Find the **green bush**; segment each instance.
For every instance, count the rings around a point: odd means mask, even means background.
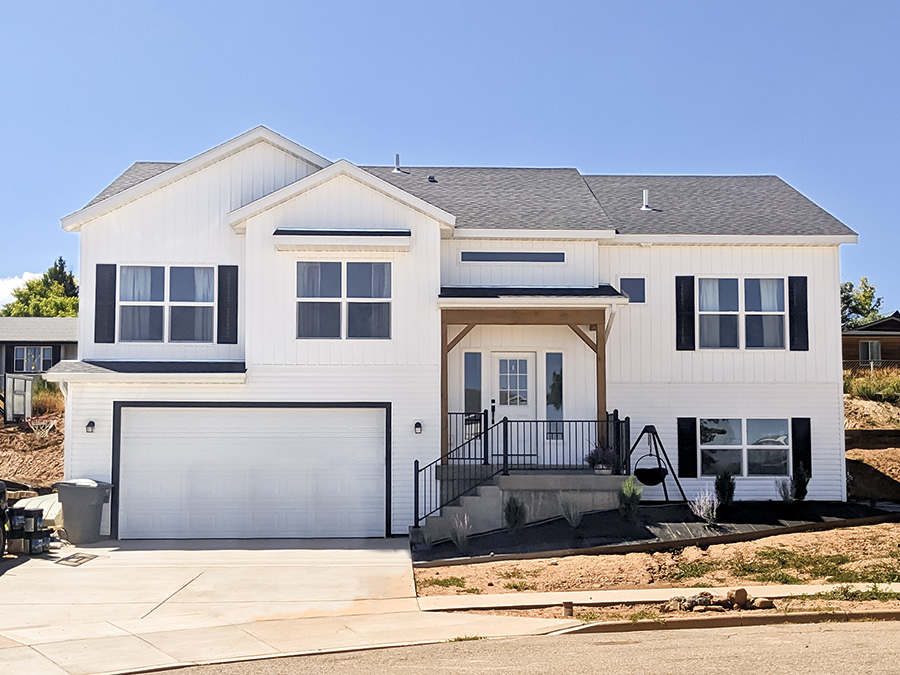
[[[794,501],[803,501],[807,495],[807,488],[810,478],[804,466],[801,464],[791,478],[791,493]]]
[[[525,525],[527,518],[527,509],[525,505],[521,500],[514,496],[510,496],[504,503],[503,514],[504,523],[508,531],[515,532]]]
[[[716,496],[718,497],[720,507],[725,508],[730,507],[733,502],[736,484],[732,474],[726,471],[717,475],[714,487]]]
[[[629,476],[621,485],[618,495],[619,506],[618,507],[620,514],[626,522],[632,523],[637,521],[638,507],[642,495],[643,489],[638,483],[634,476]]]

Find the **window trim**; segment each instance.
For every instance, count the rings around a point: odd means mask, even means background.
[[[723,416],[715,417],[711,416],[703,417],[698,416],[695,423],[697,443],[696,461],[697,465],[697,479],[704,479],[716,478],[716,474],[707,474],[703,472],[702,450],[741,450],[741,474],[734,474],[735,478],[754,480],[770,480],[790,477],[793,464],[793,451],[794,443],[791,417],[758,416],[750,417]],[[701,421],[710,419],[727,419],[740,421],[741,439],[740,444],[730,445],[723,445],[703,444],[701,434]],[[787,451],[786,464],[787,474],[749,474],[749,450],[760,449],[772,449],[773,447],[782,448]],[[787,446],[749,444],[748,425],[749,421],[774,421],[776,420],[785,421],[787,430]]]
[[[40,344],[42,345],[13,345],[13,373],[20,373],[24,374],[33,373],[43,373],[53,367],[53,350],[51,345]],[[40,350],[41,369],[37,370],[26,370],[27,358],[27,349],[35,350]],[[50,354],[49,361],[49,366],[47,366],[48,359],[46,359],[44,354],[45,350],[49,350]],[[17,358],[17,354],[18,350],[22,350],[22,359]],[[22,361],[22,369],[17,368],[17,361]]]
[[[176,263],[168,264],[146,263],[119,264],[116,271],[116,344],[173,344],[188,345],[197,344],[208,345],[216,343],[216,334],[218,303],[218,266],[212,263]],[[177,301],[170,300],[171,286],[171,268],[204,268],[213,270],[213,299],[209,301],[190,302],[181,300]],[[122,270],[131,267],[163,268],[163,301],[148,300],[126,301],[121,299]],[[171,340],[171,311],[172,307],[212,307],[212,332],[209,340]],[[163,311],[162,322],[162,338],[158,340],[126,340],[121,337],[124,324],[122,317],[122,307],[161,307]]]
[[[731,352],[738,351],[787,351],[789,346],[788,277],[776,276],[729,276],[725,275],[715,276],[695,276],[694,291],[696,302],[694,325],[696,344],[698,350]],[[737,281],[738,302],[736,311],[715,310],[717,311],[702,310],[700,302],[700,286],[702,280],[725,280],[732,279]],[[767,280],[769,279],[782,280],[782,290],[783,302],[781,311],[747,311],[746,306],[746,281],[751,280]],[[701,341],[700,320],[701,316],[736,316],[738,321],[737,332],[737,347],[704,346]],[[747,340],[746,319],[753,316],[782,316],[782,345],[778,347],[747,347]]]
[[[878,365],[882,362],[881,351],[881,340],[860,340],[858,349],[859,353],[859,362],[867,364],[871,363],[877,365]],[[876,344],[878,353],[876,358],[872,358],[872,344]],[[862,348],[863,344],[867,345],[866,352],[867,350],[867,357],[863,359]]]
[[[392,310],[394,279],[392,260],[370,259],[366,260],[348,259],[336,260],[332,259],[314,260],[296,258],[294,262],[294,339],[303,341],[320,340],[362,341],[371,340],[384,341],[393,339],[393,320],[394,314]],[[300,263],[335,263],[340,265],[340,275],[341,289],[340,296],[328,297],[298,297],[297,278]],[[300,303],[331,303],[340,305],[340,324],[339,335],[326,337],[302,337],[298,335]],[[352,263],[385,264],[388,268],[390,277],[387,297],[382,298],[372,297],[358,297],[349,295],[349,265]],[[349,337],[349,312],[351,304],[383,304],[388,306],[388,335],[384,337]]]

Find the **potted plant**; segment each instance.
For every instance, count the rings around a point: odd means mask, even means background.
[[[604,475],[611,475],[617,459],[616,454],[612,447],[603,441],[594,445],[584,459],[595,474]]]

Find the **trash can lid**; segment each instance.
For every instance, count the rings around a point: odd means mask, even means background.
[[[62,486],[79,487],[85,487],[94,488],[102,486],[108,486],[111,484],[100,481],[96,481],[88,478],[79,478],[77,479],[72,479],[65,481],[61,481],[54,484],[54,487],[62,485]]]

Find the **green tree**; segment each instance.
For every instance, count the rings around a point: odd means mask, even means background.
[[[861,277],[858,288],[854,286],[853,282],[843,282],[840,287],[841,309],[841,324],[844,329],[850,328],[882,318],[880,312],[883,302],[883,297],[877,297],[875,287],[867,281],[867,277]]]
[[[65,260],[61,256],[41,277],[32,279],[11,292],[15,299],[0,310],[0,316],[15,317],[70,317],[78,315],[78,286],[74,275],[67,270]]]

